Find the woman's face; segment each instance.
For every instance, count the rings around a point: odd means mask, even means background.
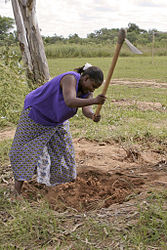
[[[85,94],[89,92],[94,92],[94,90],[98,88],[101,84],[96,82],[95,81],[94,79],[90,79],[88,75],[86,75],[82,77],[81,80],[81,84],[82,92]]]

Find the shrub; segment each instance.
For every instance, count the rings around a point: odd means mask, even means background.
[[[8,48],[5,48],[0,55],[1,60],[0,65],[0,127],[2,127],[6,125],[9,125],[9,123],[16,124],[18,121],[23,105],[25,95],[28,93],[28,88],[24,70],[24,68],[20,65],[19,60],[20,59],[17,55],[15,51],[9,52]]]

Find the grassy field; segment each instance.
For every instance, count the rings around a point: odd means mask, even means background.
[[[79,213],[69,208],[68,212],[57,212],[52,210],[45,201],[39,198],[39,202],[34,200],[21,202],[17,201],[11,202],[9,189],[10,185],[13,180],[12,174],[9,168],[9,160],[8,155],[12,140],[5,140],[0,142],[0,163],[1,167],[0,172],[0,249],[54,249],[59,250],[72,249],[70,250],[87,249],[93,250],[100,249],[106,249],[149,250],[154,249],[159,250],[163,250],[167,249],[167,202],[166,204],[167,193],[165,188],[163,192],[150,192],[143,206],[139,206],[137,212],[139,216],[136,223],[129,225],[127,221],[123,221],[124,227],[117,228],[110,222],[109,217],[102,216],[98,217],[96,211],[89,214]],[[125,142],[128,144],[138,143],[164,153],[166,152],[167,138],[167,88],[140,84],[149,80],[153,82],[167,82],[166,70],[167,66],[167,57],[155,57],[153,63],[151,57],[137,56],[139,57],[120,57],[112,79],[123,79],[131,82],[138,81],[138,84],[123,85],[115,83],[109,87],[107,94],[107,100],[101,111],[102,118],[101,122],[97,124],[83,117],[80,109],[77,115],[71,119],[71,131],[74,138],[78,138],[85,137],[91,140]],[[62,59],[48,59],[50,71],[52,77],[56,75],[82,65],[86,62],[99,66],[103,70],[106,77],[112,58],[74,58]],[[9,120],[5,123],[4,118],[0,129],[3,130],[5,126],[14,125],[11,121],[11,114],[15,113],[15,106],[11,105],[13,100],[11,88],[5,88],[8,98],[3,97],[5,100],[4,108],[8,107],[8,112],[1,116],[9,115]],[[161,108],[149,109],[141,109],[138,103],[159,103]],[[95,91],[95,95],[101,93],[101,88]],[[118,105],[118,102],[129,103],[128,105]],[[17,98],[17,88],[15,88],[15,103]],[[20,103],[19,101],[19,111],[17,107],[17,113],[21,112]],[[6,74],[9,79],[9,73],[5,67]],[[13,74],[9,82],[12,84]],[[5,74],[4,76],[0,84],[5,80]],[[20,99],[23,103],[22,95]],[[19,92],[18,96],[20,96],[20,87]]]
[[[155,64],[152,64],[151,58],[139,57],[132,58],[119,58],[118,64],[114,73],[113,78],[130,80],[128,81],[138,80],[139,86],[134,86],[111,84],[109,87],[107,94],[107,100],[101,112],[102,120],[99,124],[95,124],[90,121],[85,122],[85,121],[79,109],[78,115],[71,119],[71,129],[74,136],[82,136],[90,139],[103,140],[108,140],[113,138],[118,139],[129,140],[142,139],[155,138],[158,140],[163,140],[167,135],[166,123],[167,119],[167,113],[159,110],[140,110],[134,103],[127,107],[120,107],[112,102],[113,99],[120,100],[124,99],[128,100],[132,100],[140,102],[156,102],[161,104],[165,110],[167,106],[166,89],[144,86],[140,86],[140,82],[146,79],[159,82],[165,82],[167,79],[165,71],[165,67],[167,67],[167,61],[165,57],[156,58]],[[106,77],[111,62],[111,58],[92,58],[88,60],[88,58],[83,58],[81,59],[65,59],[49,60],[49,64],[51,75],[53,76],[81,65],[88,61],[90,63],[98,66],[102,68]],[[102,91],[102,87],[95,92],[95,96]]]
[[[78,44],[71,43],[64,44],[60,43],[54,44],[49,44],[45,45],[45,50],[47,58],[55,58],[53,59],[60,58],[84,58],[89,57],[87,58],[99,57],[97,58],[104,57],[112,57],[115,49],[115,44],[111,43],[99,43],[101,44],[96,43]],[[167,56],[167,49],[164,43],[160,45],[156,44],[153,49],[151,44],[152,43],[146,45],[136,44],[135,45],[136,47],[142,51],[144,56]],[[130,57],[135,56],[130,50],[126,44],[124,43],[121,49],[120,54],[121,57]]]
[[[119,58],[115,69],[112,78],[123,79],[137,79],[141,80],[143,79],[160,81],[165,82],[167,81],[166,69],[167,67],[167,57],[154,57],[152,61],[152,57],[145,57],[141,55],[137,55],[139,56],[131,57],[121,57]],[[106,78],[110,66],[112,61],[112,57],[103,57],[100,58],[68,58],[64,59],[62,58],[52,59],[48,59],[48,60],[50,71],[51,76],[53,77],[58,74],[71,70],[72,70],[77,67],[79,67],[83,65],[87,62],[92,63],[90,64],[100,67],[103,71]]]

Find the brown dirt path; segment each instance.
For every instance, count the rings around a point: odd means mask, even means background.
[[[13,128],[9,128],[5,129],[1,131],[0,132],[0,141],[2,141],[6,139],[12,139],[14,137],[15,131],[17,129]]]
[[[138,79],[134,80],[136,79],[131,80],[123,79],[113,79],[111,82],[111,84],[126,85],[138,87],[143,87],[144,85],[144,87],[148,86],[146,87],[162,88],[167,88],[167,82],[159,82],[156,80],[142,80]]]

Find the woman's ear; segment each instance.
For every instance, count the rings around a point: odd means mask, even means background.
[[[84,75],[84,79],[85,81],[89,79],[89,77],[86,73],[86,75]]]

